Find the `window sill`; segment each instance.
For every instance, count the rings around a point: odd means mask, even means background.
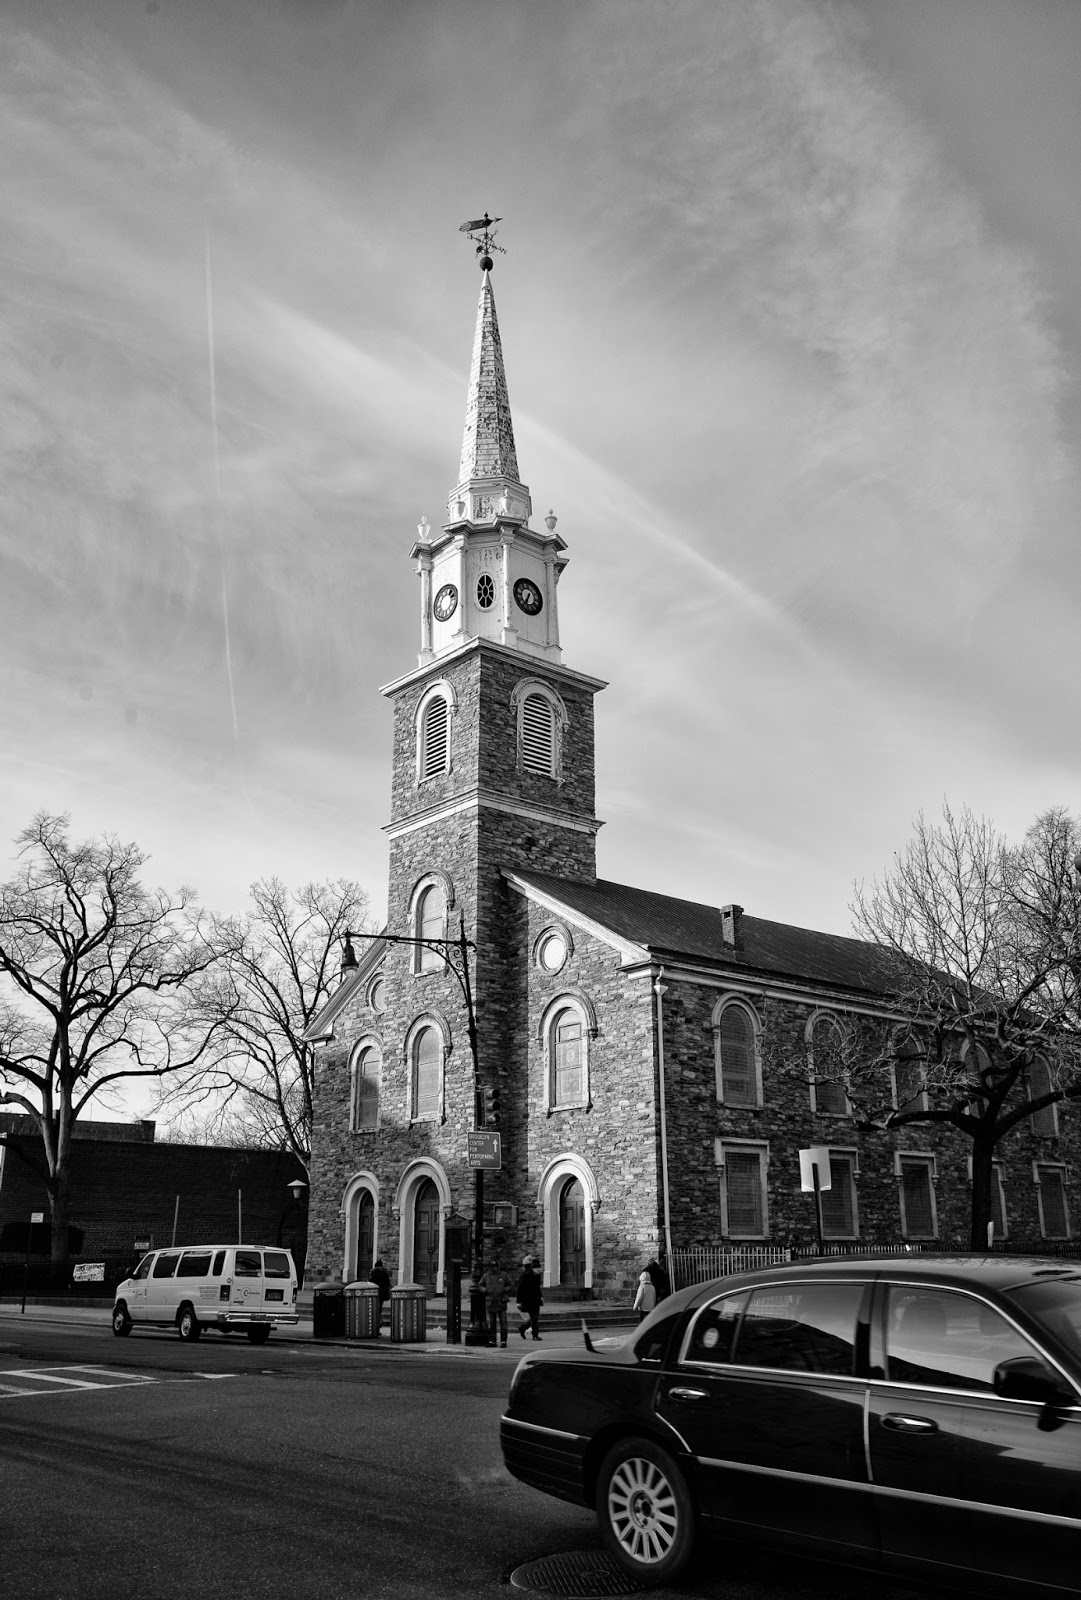
[[[380,1127],[377,1125],[373,1127],[355,1127],[350,1130],[354,1135],[361,1136],[369,1136],[377,1133],[381,1131]]]
[[[550,1116],[566,1112],[580,1110],[589,1112],[592,1108],[592,1101],[582,1101],[573,1103],[551,1104],[546,1107],[546,1114]]]

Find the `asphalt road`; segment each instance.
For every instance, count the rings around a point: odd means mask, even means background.
[[[514,1361],[458,1354],[339,1348],[273,1339],[261,1348],[207,1334],[196,1346],[145,1329],[120,1342],[104,1327],[49,1326],[3,1318],[0,1329],[0,1588],[14,1600],[80,1600],[136,1594],[162,1600],[201,1593],[311,1600],[479,1596],[512,1600],[506,1582],[513,1567],[548,1553],[599,1548],[593,1516],[516,1484],[501,1466],[497,1427]],[[683,1594],[740,1600],[851,1600],[873,1592],[876,1600],[908,1600],[930,1593],[828,1568],[715,1545],[705,1550]]]

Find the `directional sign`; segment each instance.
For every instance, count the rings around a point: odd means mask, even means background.
[[[45,1216],[43,1211],[36,1211],[31,1213],[30,1218],[31,1224],[40,1224],[44,1222]]]
[[[799,1154],[802,1191],[814,1191],[815,1187],[814,1171],[817,1167],[818,1175],[818,1190],[823,1191],[831,1189],[831,1173],[828,1147],[813,1147],[806,1149],[799,1149]]]
[[[490,1171],[499,1171],[501,1167],[501,1135],[498,1131],[473,1129],[467,1132],[468,1154],[469,1167]]]

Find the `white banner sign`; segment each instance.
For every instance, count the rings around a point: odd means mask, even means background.
[[[801,1191],[813,1191],[815,1187],[814,1171],[817,1167],[819,1191],[823,1191],[831,1189],[831,1177],[829,1153],[828,1147],[812,1147],[799,1150],[801,1182]]]
[[[73,1282],[104,1282],[105,1272],[105,1263],[78,1263],[73,1266]]]

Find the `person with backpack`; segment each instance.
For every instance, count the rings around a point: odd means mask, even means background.
[[[632,1308],[638,1312],[639,1322],[643,1321],[655,1307],[657,1302],[657,1293],[648,1271],[644,1271],[640,1274],[637,1292]]]

